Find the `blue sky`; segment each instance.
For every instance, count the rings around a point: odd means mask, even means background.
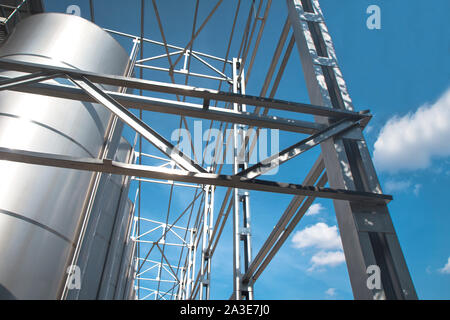
[[[384,192],[393,194],[395,200],[388,205],[419,297],[423,299],[450,299],[450,247],[448,198],[450,178],[450,111],[449,98],[446,92],[450,89],[449,30],[447,22],[450,2],[446,0],[421,1],[391,0],[320,0],[321,6],[334,43],[339,62],[356,109],[370,109],[374,116],[365,134],[370,150],[376,157],[375,163]],[[331,200],[317,200],[312,213],[305,216],[291,236],[255,285],[255,298],[260,299],[353,299],[345,263],[340,259],[335,217]],[[259,51],[247,87],[247,93],[258,96],[286,16],[286,1],[273,1]],[[255,254],[286,207],[292,197],[251,191],[253,247]],[[224,57],[237,1],[226,0],[221,6],[194,43],[194,50]],[[184,47],[190,39],[195,1],[157,1],[166,37],[169,43]],[[118,1],[94,0],[96,21],[100,26],[139,35],[139,0]],[[213,260],[212,299],[228,299],[232,289],[231,219],[226,228]],[[294,49],[275,97],[292,101],[309,102],[298,55]],[[143,215],[163,220],[167,212],[170,187],[145,185],[143,193]],[[284,164],[276,175],[266,178],[300,183],[318,154],[318,150],[312,150],[300,158]],[[143,119],[169,139],[174,128],[178,126],[179,117],[146,113]],[[60,0],[45,0],[47,11],[65,12],[68,5],[79,5],[82,17],[89,18],[88,1]],[[174,187],[170,219],[174,219],[192,198],[192,191]],[[151,2],[146,1],[145,37],[161,40]],[[250,1],[243,1],[236,36],[231,48],[230,58],[237,56]],[[373,3],[381,8],[381,30],[368,30],[366,8]],[[200,0],[198,26],[217,2]],[[280,147],[286,147],[300,140],[299,135],[280,133]],[[170,82],[168,75],[153,71],[144,71],[144,78]],[[202,79],[191,79],[189,85],[217,88],[217,83]],[[144,48],[145,57],[164,53],[164,49],[149,45]],[[128,51],[132,42],[122,38],[117,38]],[[199,64],[192,63],[192,68],[197,72],[207,71]],[[316,232],[323,232],[327,241],[315,239]],[[145,152],[155,152],[151,146],[143,144]],[[216,196],[219,202],[223,197],[223,190],[218,190]],[[279,116],[292,117],[290,113],[276,112]],[[176,81],[183,84],[184,76],[176,76]],[[167,66],[167,60],[154,65]],[[203,121],[203,127],[209,127],[209,121]],[[132,133],[127,129],[125,133],[131,139]]]

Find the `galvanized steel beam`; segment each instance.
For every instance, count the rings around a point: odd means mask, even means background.
[[[288,119],[272,116],[256,115],[249,112],[238,112],[233,110],[209,106],[205,109],[203,105],[148,97],[109,91],[103,91],[108,95],[123,106],[129,108],[133,108],[148,111],[166,113],[220,121],[244,124],[266,128],[276,129],[293,132],[308,134],[312,134],[325,128],[324,125],[306,121]],[[10,90],[56,97],[89,102],[97,102],[91,97],[82,90],[73,86],[60,84],[38,83],[26,85],[20,83],[10,88]],[[6,81],[12,78],[0,77],[2,79]]]
[[[243,104],[263,107],[288,111],[315,115],[332,118],[340,119],[345,118],[358,120],[367,117],[367,111],[361,112],[355,112],[347,110],[336,110],[321,106],[261,97],[239,94],[183,85],[171,84],[166,83],[120,76],[96,74],[89,72],[26,62],[20,62],[8,59],[0,59],[0,68],[10,70],[25,72],[49,71],[67,74],[74,77],[78,77],[82,76],[94,83],[152,91],[201,98],[208,100],[213,100]]]
[[[15,150],[4,148],[0,148],[0,160],[5,160],[31,164],[81,170],[100,172],[165,180],[171,180],[208,185],[212,185],[259,191],[287,194],[312,196],[324,198],[343,200],[361,202],[368,202],[374,204],[384,204],[392,201],[392,196],[383,194],[338,189],[324,188],[294,184],[252,179],[247,179],[239,176],[221,175],[210,173],[203,173],[189,172],[181,170],[123,163],[106,159],[81,159],[60,155],[19,150]]]

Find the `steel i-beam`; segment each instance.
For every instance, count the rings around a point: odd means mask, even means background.
[[[416,293],[386,204],[376,204],[361,202],[335,200],[334,205],[353,292],[355,299],[417,299]],[[286,0],[291,24],[299,53],[311,103],[334,110],[353,111],[352,102],[338,64],[331,38],[328,32],[318,0]],[[321,145],[323,157],[330,186],[334,188],[375,193],[381,194],[381,189],[361,128],[357,127],[338,137],[324,141]],[[381,287],[368,285],[367,281],[371,271],[370,265],[380,269]],[[315,121],[321,123],[327,123],[328,119],[316,114]]]
[[[0,160],[4,160],[30,164],[88,171],[101,172],[121,175],[138,176],[151,179],[170,180],[198,184],[211,185],[242,189],[293,195],[303,195],[331,199],[370,203],[374,205],[388,203],[392,200],[392,196],[378,193],[341,189],[325,188],[255,179],[249,179],[235,175],[225,175],[209,173],[199,173],[153,166],[130,164],[113,161],[109,159],[88,159],[76,158],[60,155],[34,152],[22,150],[16,150],[0,147]]]
[[[245,298],[249,300],[253,300],[253,283],[242,283],[242,275],[247,271],[252,259],[250,213],[250,201],[248,191],[235,188],[233,191],[233,249],[234,257],[233,261],[234,293],[234,299],[239,300]],[[233,141],[234,145],[233,152],[233,157],[234,161],[233,168],[234,173],[236,176],[239,172],[248,168],[248,156],[246,139],[247,135],[246,126],[234,124],[233,129]],[[235,58],[233,61],[233,93],[245,94],[245,84],[244,73],[241,67],[241,61]],[[233,103],[233,107],[235,111],[246,111],[246,104]],[[243,258],[243,266],[241,266],[241,258]],[[241,253],[241,243],[242,245],[242,256]]]

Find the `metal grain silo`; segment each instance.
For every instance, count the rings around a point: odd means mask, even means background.
[[[87,203],[92,200],[92,185],[94,174],[89,172],[0,161],[0,298],[31,299],[60,299],[64,286],[67,266],[71,261],[86,211]],[[103,149],[112,114],[101,105],[30,94],[2,90],[0,94],[0,147],[65,155],[84,158],[98,158]],[[94,24],[79,17],[62,14],[47,13],[30,16],[22,21],[0,48],[0,57],[109,74],[124,75],[129,67],[129,57],[123,48],[108,34]],[[116,150],[119,146],[122,127],[120,121],[115,129],[109,151],[108,158],[114,158]],[[1,76],[15,76],[17,72],[1,72]]]

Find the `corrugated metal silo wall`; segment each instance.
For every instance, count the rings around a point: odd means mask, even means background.
[[[112,298],[126,298],[125,285],[132,292],[132,286],[122,274],[132,274],[123,253],[130,252],[131,243],[126,237],[131,221],[131,204],[127,198],[130,179],[118,176],[102,175],[97,189],[93,188],[95,173],[81,171],[0,161],[0,299],[60,299],[66,287],[67,267],[73,263],[74,252],[79,252],[73,264],[80,264],[82,285],[78,292],[69,290],[65,298],[87,298],[91,299]],[[108,130],[113,118],[110,112],[102,105],[2,90],[0,94],[0,147],[65,155],[83,158],[97,158],[103,154],[108,135]],[[63,14],[49,13],[30,16],[19,23],[0,48],[0,58],[53,65],[109,74],[125,75],[129,66],[129,55],[112,37],[97,26],[81,18]],[[114,129],[106,158],[132,162],[132,152],[129,145],[121,137],[123,124],[119,121]],[[1,76],[14,77],[22,74],[17,72],[0,71]],[[79,236],[86,220],[87,225],[82,242]],[[103,86],[108,90],[118,90],[114,87]],[[92,204],[90,211],[86,210],[88,203]]]
[[[97,192],[79,257],[76,263],[81,272],[81,288],[69,290],[66,299],[128,299],[132,288],[134,266],[132,266],[134,243],[130,238],[130,234],[133,221],[133,204],[128,198],[130,177],[102,174]],[[132,164],[134,152],[128,142],[122,137],[115,160]]]

